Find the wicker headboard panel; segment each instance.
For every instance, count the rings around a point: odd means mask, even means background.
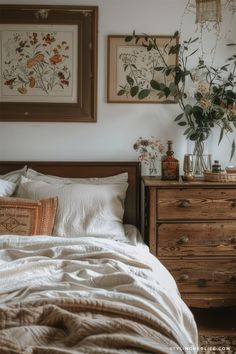
[[[129,177],[128,181],[129,185],[126,199],[125,208],[124,223],[127,223],[135,225],[140,229],[140,224],[141,220],[140,215],[140,162],[66,162],[48,161],[44,162],[40,161],[23,162],[25,161],[14,162],[2,161],[0,164],[0,174],[2,174],[21,168],[25,165],[45,174],[49,174],[57,176],[74,178],[97,177],[105,177],[115,175],[124,172],[128,172]]]

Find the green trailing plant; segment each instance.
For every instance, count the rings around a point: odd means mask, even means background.
[[[141,100],[147,97],[151,94],[155,94],[160,98],[164,98],[174,97],[178,103],[182,111],[175,119],[178,125],[185,128],[184,135],[189,139],[195,142],[195,154],[203,154],[204,141],[208,139],[209,135],[214,127],[220,127],[219,145],[224,136],[232,133],[236,127],[236,91],[235,87],[236,77],[236,55],[234,54],[226,60],[225,64],[218,68],[206,65],[203,59],[199,59],[198,65],[194,69],[190,69],[190,57],[195,56],[199,48],[193,48],[194,44],[198,41],[198,38],[190,38],[184,41],[181,45],[178,40],[172,45],[171,41],[163,47],[159,47],[155,38],[149,35],[137,36],[134,31],[133,34],[125,38],[126,42],[134,40],[136,44],[140,43],[148,51],[157,51],[159,60],[153,68],[154,73],[163,73],[163,79],[161,82],[155,79],[155,74],[149,81],[145,80],[145,85],[138,85],[135,76],[139,69],[132,63],[133,70],[128,71],[128,66],[123,69],[129,73],[126,76],[126,85],[120,88],[117,95],[129,95],[132,97],[137,97]],[[167,55],[173,55],[174,53],[179,58],[175,65],[169,65],[165,59]],[[233,138],[230,160],[235,153],[235,141]],[[178,39],[179,33],[175,32],[173,38]],[[236,44],[227,44],[229,46]]]

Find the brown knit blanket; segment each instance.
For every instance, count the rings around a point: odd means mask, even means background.
[[[180,298],[172,283],[168,290],[158,279],[166,275],[158,262],[144,249],[129,245],[122,246],[115,243],[96,241],[96,246],[93,240],[79,241],[66,241],[64,245],[61,240],[51,239],[41,236],[40,243],[27,241],[24,245],[17,243],[17,248],[13,247],[12,241],[6,245],[0,253],[2,264],[0,271],[0,354],[47,354],[94,353],[110,354],[155,353],[178,354],[187,352],[193,354],[196,350],[186,350],[186,347],[195,346],[196,328],[191,314]],[[145,258],[153,260],[148,262]]]
[[[127,306],[110,301],[96,301],[88,299],[72,300],[66,298],[55,301],[45,300],[29,304],[14,306],[0,311],[0,321],[1,325],[0,340],[0,350],[1,354],[30,353],[52,353],[56,354],[69,353],[133,353],[137,352],[146,353],[163,353],[163,348],[173,348],[177,345],[173,334],[170,329],[164,325],[154,317],[144,311],[131,306]]]

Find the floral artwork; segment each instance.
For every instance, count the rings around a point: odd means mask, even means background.
[[[60,26],[54,25],[49,28],[45,25],[38,25],[35,27],[27,25],[17,25],[16,27],[4,24],[1,28],[2,65],[1,63],[1,101],[18,101],[55,102],[59,101],[72,103],[76,98],[76,71],[77,56],[76,26]]]
[[[157,175],[158,173],[156,165],[156,160],[160,160],[163,155],[165,151],[165,148],[161,141],[155,137],[151,136],[153,137],[148,138],[144,138],[140,137],[135,142],[133,146],[134,150],[139,153],[138,160],[149,166],[149,174],[152,175]]]
[[[175,53],[170,55],[169,52],[171,45],[177,41],[177,39],[169,36],[164,37],[155,37],[160,46],[159,52],[153,50],[147,50],[148,43],[144,37],[141,37],[140,43],[135,42],[135,40],[126,40],[130,37],[112,37],[111,35],[109,45],[109,81],[108,100],[112,102],[136,102],[140,99],[144,102],[175,102],[175,98],[171,94],[167,97],[163,94],[157,94],[150,84],[151,81],[154,80],[166,86],[171,82],[171,78],[164,76],[162,72],[158,69],[163,59],[170,65],[175,65],[177,59]]]
[[[140,46],[138,47],[120,46],[117,51],[118,63],[118,79],[116,85],[117,85],[116,89],[119,96],[124,95],[129,98],[135,96],[136,92],[146,92],[143,90],[150,89],[150,82],[152,78],[159,82],[163,81],[163,75],[155,69],[160,61],[160,55],[165,55],[164,51],[160,54],[156,52],[152,51],[147,52],[146,48]],[[156,95],[156,92],[151,92],[149,98],[154,99]],[[131,86],[132,92],[130,89]]]

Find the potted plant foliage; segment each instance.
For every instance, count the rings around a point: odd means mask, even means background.
[[[154,77],[143,85],[136,86],[137,81],[134,75],[138,75],[138,68],[133,65],[132,73],[126,76],[126,85],[120,88],[118,95],[130,95],[141,100],[147,97],[154,92],[160,97],[165,97],[174,96],[182,111],[175,119],[178,125],[185,128],[184,135],[189,139],[195,142],[194,154],[201,155],[204,151],[204,143],[208,138],[212,130],[216,126],[220,128],[219,145],[225,134],[232,133],[236,125],[236,92],[235,88],[236,74],[236,55],[234,54],[228,58],[223,66],[216,68],[212,66],[206,65],[203,59],[199,59],[198,65],[194,69],[190,69],[190,58],[197,53],[198,49],[192,49],[198,38],[191,39],[186,40],[181,44],[177,41],[174,46],[168,43],[163,47],[158,46],[155,37],[146,35],[142,36],[137,36],[134,31],[132,36],[127,36],[125,40],[128,42],[135,39],[135,44],[139,43],[146,48],[147,51],[157,51],[159,60],[158,65],[154,66],[154,71],[163,73],[164,78],[169,78],[159,83]],[[178,58],[176,65],[168,65],[165,59],[166,55],[177,54]],[[235,140],[232,138],[231,160],[235,152]],[[173,37],[178,37],[180,33],[176,32]]]

